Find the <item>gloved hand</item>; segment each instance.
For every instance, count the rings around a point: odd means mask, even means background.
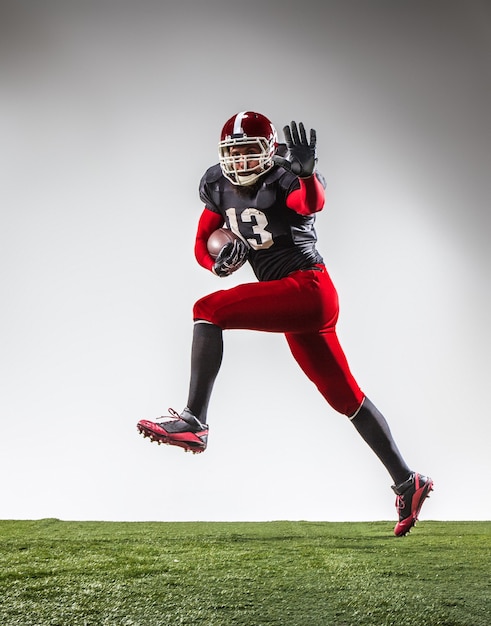
[[[217,257],[214,265],[212,269],[213,273],[220,277],[224,277],[228,276],[240,268],[247,260],[248,253],[249,249],[246,243],[242,239],[237,239],[233,242],[229,242],[222,248]]]
[[[273,156],[274,162],[295,174],[301,178],[308,178],[313,174],[317,160],[316,151],[316,142],[317,144],[316,131],[313,129],[310,130],[310,142],[308,142],[304,126],[301,121],[297,130],[297,122],[291,121],[291,130],[288,125],[283,128],[286,144],[288,149],[288,153],[286,159],[278,155]]]

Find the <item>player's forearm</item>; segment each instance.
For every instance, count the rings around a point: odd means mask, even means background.
[[[205,208],[199,220],[195,242],[195,246],[194,250],[196,259],[199,264],[206,269],[212,270],[215,262],[213,258],[210,255],[207,248],[207,241],[212,232],[223,225],[224,221],[221,215]]]
[[[286,203],[289,208],[302,215],[309,215],[318,212],[323,208],[325,200],[325,194],[323,186],[315,174],[307,178],[299,179],[300,184],[300,188],[290,193],[286,199]]]

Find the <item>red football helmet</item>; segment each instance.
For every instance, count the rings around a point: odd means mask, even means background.
[[[223,175],[235,185],[250,185],[273,166],[273,156],[278,145],[277,132],[270,120],[263,115],[252,111],[245,111],[236,114],[227,121],[222,130],[219,145],[219,160]],[[230,156],[231,147],[240,147],[242,146],[254,146],[256,149],[253,154],[248,155]],[[248,165],[247,160],[254,161],[254,168]]]

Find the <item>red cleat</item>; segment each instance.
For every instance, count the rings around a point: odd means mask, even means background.
[[[163,443],[180,447],[186,451],[190,451],[194,453],[201,453],[207,448],[208,426],[203,424],[186,409],[180,415],[172,409],[169,409],[170,416],[165,416],[157,419],[166,420],[161,422],[154,422],[146,420],[140,420],[137,425],[137,429],[144,436],[159,444]]]
[[[397,495],[396,502],[396,506],[399,516],[399,520],[394,529],[395,536],[405,536],[416,523],[420,510],[425,499],[429,496],[429,492],[433,490],[433,482],[431,478],[415,473],[413,473],[405,482],[392,488]]]

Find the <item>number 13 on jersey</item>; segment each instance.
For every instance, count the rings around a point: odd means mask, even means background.
[[[237,217],[236,208],[227,208],[226,212],[229,222],[230,228],[233,232],[246,240],[250,247],[256,250],[270,248],[273,244],[273,235],[266,229],[268,222],[266,215],[260,210],[253,208],[245,208]],[[243,227],[239,227],[238,218],[239,217]],[[244,230],[248,234],[244,235]]]

